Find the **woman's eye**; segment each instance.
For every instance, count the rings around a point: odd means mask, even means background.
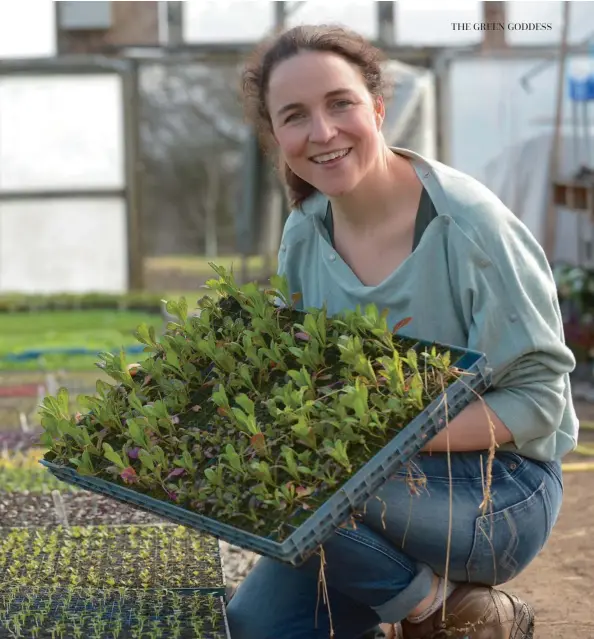
[[[300,116],[302,114],[296,113],[292,113],[285,118],[284,123],[288,123],[297,120]]]

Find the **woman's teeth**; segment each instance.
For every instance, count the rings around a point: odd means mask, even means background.
[[[330,161],[344,157],[349,153],[351,149],[345,149],[333,152],[316,156],[311,159],[316,163],[322,164]]]

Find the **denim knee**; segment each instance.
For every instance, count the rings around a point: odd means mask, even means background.
[[[330,617],[327,605],[320,599],[317,576],[312,573],[264,558],[259,561],[239,587],[227,607],[227,614],[231,636],[235,639],[318,639],[327,639],[330,635]],[[356,639],[378,624],[378,617],[370,608],[350,599],[330,587],[328,594],[333,627],[337,636],[346,639]]]
[[[324,545],[324,575],[328,590],[329,608],[337,636],[355,639],[380,622],[396,622],[405,617],[430,592],[433,573],[426,565],[417,563],[396,549],[384,537],[361,525],[356,527],[340,528]],[[329,611],[319,599],[318,584],[321,558],[316,555],[297,568],[268,559],[261,559],[238,589],[228,607],[229,623],[234,639],[308,639],[327,638],[329,629]]]
[[[385,535],[393,545],[414,559],[425,562],[439,575],[447,574],[454,581],[499,585],[514,577],[530,563],[546,543],[560,508],[562,489],[554,464],[545,464],[524,458],[514,453],[502,452],[497,454],[492,467],[491,495],[486,512],[482,510],[487,457],[478,453],[452,453],[449,463],[446,455],[418,456],[411,471],[412,478],[402,471],[378,491],[378,499],[368,502],[364,519],[366,524]],[[415,482],[416,478],[422,478],[425,483]]]

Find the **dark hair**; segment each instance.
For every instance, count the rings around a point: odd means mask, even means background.
[[[318,26],[296,26],[264,42],[254,53],[245,65],[242,76],[242,88],[245,113],[248,120],[256,129],[265,148],[270,148],[272,124],[266,101],[270,76],[275,67],[280,63],[304,51],[330,52],[340,56],[360,69],[368,90],[373,96],[380,97],[383,92],[383,84],[381,68],[382,54],[359,34],[343,27],[322,25]],[[285,163],[279,168],[287,190],[287,196],[291,207],[299,207],[303,201],[316,191],[315,187],[294,174]]]

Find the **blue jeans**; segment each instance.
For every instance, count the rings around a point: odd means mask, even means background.
[[[479,508],[483,498],[483,479],[486,475],[486,453],[451,453],[451,482],[446,454],[418,455],[408,467],[389,480],[367,504],[364,512],[347,528],[339,528],[324,545],[329,609],[318,595],[320,557],[316,554],[298,568],[262,557],[230,600],[227,611],[233,639],[328,639],[330,632],[330,613],[337,639],[357,639],[381,622],[394,623],[403,619],[430,593],[433,574],[445,575],[448,543],[450,537],[449,580],[498,586],[513,578],[535,558],[547,541],[560,509],[563,493],[561,464],[536,462],[513,453],[499,452],[493,462],[490,507],[484,516]],[[452,501],[450,535],[450,496]]]

